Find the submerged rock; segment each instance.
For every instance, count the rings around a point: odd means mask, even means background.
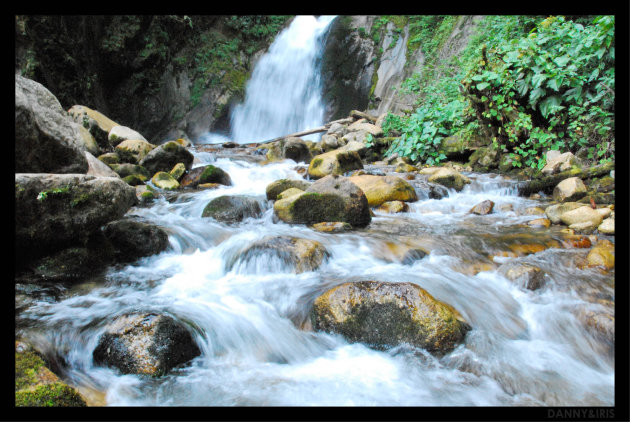
[[[93,353],[94,362],[98,364],[117,368],[124,374],[136,374],[154,376],[160,376],[165,374],[173,368],[187,362],[202,354],[187,327],[170,316],[153,313],[140,313],[119,316],[107,326]]]
[[[250,245],[238,258],[237,261],[245,262],[258,257],[271,255],[279,257],[287,266],[291,266],[297,274],[299,273],[316,270],[330,255],[324,246],[319,242],[313,240],[287,236],[268,236]]]
[[[543,286],[545,279],[545,273],[539,268],[535,266],[527,264],[516,264],[508,263],[500,266],[498,270],[500,274],[501,274],[511,281],[515,283],[520,287],[530,290],[535,290]]]
[[[614,268],[615,264],[615,251],[614,244],[607,240],[600,240],[589,252],[586,258],[586,267],[599,267],[606,271]]]
[[[480,215],[484,215],[491,214],[493,210],[494,204],[494,202],[490,200],[485,200],[480,203],[476,204],[472,209],[470,209],[469,213]]]
[[[451,351],[455,346],[463,341],[466,333],[471,328],[453,307],[433,298],[429,293],[416,284],[372,281],[361,281],[344,283],[326,292],[315,300],[311,314],[311,324],[317,330],[339,333],[352,342],[362,342],[379,349],[404,343],[408,343],[425,349],[436,354],[442,354]]]

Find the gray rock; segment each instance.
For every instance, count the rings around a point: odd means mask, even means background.
[[[242,195],[227,195],[215,198],[207,204],[202,213],[202,217],[211,217],[218,221],[230,223],[239,222],[247,218],[252,218],[259,217],[262,213],[259,202],[254,198]]]
[[[188,328],[168,315],[152,313],[126,314],[115,318],[106,328],[93,353],[95,363],[119,369],[124,374],[136,374],[154,376],[160,376],[165,374],[173,368],[188,362],[201,353]]]
[[[183,147],[174,141],[169,141],[151,150],[139,163],[139,164],[147,169],[151,175],[152,175],[160,171],[168,172],[178,163],[183,163],[187,169],[191,168],[194,158],[193,154]]]
[[[122,217],[136,201],[135,189],[117,177],[100,177],[78,174],[15,174],[15,219],[16,251],[19,256],[28,257],[38,252],[45,253],[55,252],[62,248],[83,243],[104,224]]]
[[[129,218],[125,218],[119,220],[113,221],[105,225],[102,229],[105,237],[113,247],[115,251],[116,261],[121,262],[130,262],[142,257],[153,255],[166,250],[169,245],[167,232],[159,226]]]
[[[41,84],[16,74],[15,79],[15,173],[87,173],[89,165],[83,153],[88,149],[78,124],[73,122],[54,95]]]
[[[449,351],[463,341],[466,333],[471,327],[454,308],[433,298],[428,292],[416,284],[400,282],[361,281],[344,283],[326,292],[315,300],[311,314],[311,322],[314,330],[339,333],[352,342],[361,342],[378,349],[405,343],[411,344],[439,355]]]

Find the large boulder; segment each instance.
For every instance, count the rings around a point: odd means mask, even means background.
[[[233,185],[229,174],[220,168],[210,164],[204,166],[196,167],[190,170],[181,178],[180,183],[182,187],[194,188],[201,184],[212,183],[217,183],[228,186]]]
[[[311,321],[314,329],[329,332],[339,333],[352,342],[362,342],[376,348],[383,348],[404,343],[408,343],[425,349],[432,353],[441,354],[452,350],[457,344],[461,343],[470,327],[457,311],[449,305],[437,300],[418,285],[411,283],[362,281],[344,283],[329,290],[315,300],[311,314]]]
[[[153,376],[161,376],[177,366],[188,362],[201,354],[201,352],[189,330],[186,326],[167,315],[152,313],[138,313],[119,316],[112,321],[106,328],[93,353],[94,362],[98,364],[117,368],[124,374],[139,374]]]
[[[279,179],[269,184],[266,188],[266,195],[267,199],[275,201],[278,195],[288,189],[292,188],[296,188],[305,191],[312,183],[304,180],[292,179]]]
[[[139,163],[139,164],[147,169],[152,175],[160,171],[168,172],[178,163],[183,163],[187,169],[190,169],[193,163],[194,157],[192,153],[175,141],[169,141],[151,150]]]
[[[314,240],[300,238],[288,236],[268,236],[255,242],[242,252],[230,266],[233,266],[240,262],[250,262],[260,259],[264,259],[267,263],[271,257],[279,258],[284,265],[293,269],[294,273],[301,273],[316,270],[325,260],[329,258],[330,254],[321,243]]]
[[[15,172],[22,173],[86,173],[88,169],[88,163],[83,153],[90,150],[86,147],[84,136],[79,125],[72,121],[55,96],[41,84],[16,74],[15,83]]]
[[[149,223],[130,218],[129,217],[107,223],[102,229],[105,237],[113,247],[117,262],[128,262],[133,261],[139,258],[156,254],[166,250],[169,245],[168,236],[167,232],[159,226]]]
[[[338,149],[315,156],[310,163],[307,172],[311,178],[318,179],[330,175],[342,175],[346,172],[359,169],[363,169],[363,165],[359,154],[355,151],[347,151],[340,149]]]
[[[218,221],[230,223],[239,222],[247,218],[255,218],[260,216],[262,212],[259,202],[254,198],[242,195],[223,195],[212,200],[207,204],[202,213],[202,217],[211,217]]]
[[[100,177],[78,174],[15,174],[15,231],[17,256],[26,257],[38,252],[53,252],[67,246],[81,244],[92,234],[98,231],[102,225],[122,217],[136,202],[135,189],[117,177]]]
[[[412,202],[418,199],[415,189],[406,181],[399,177],[390,175],[380,176],[366,174],[362,175],[352,176],[348,179],[360,188],[364,192],[371,207],[379,206],[388,201],[401,201]]]
[[[465,176],[453,169],[444,167],[432,173],[428,180],[430,182],[439,184],[457,191],[461,191],[465,185],[472,182]]]
[[[587,189],[585,185],[581,179],[577,177],[572,177],[566,179],[562,181],[554,188],[553,193],[553,197],[555,201],[560,202],[570,201],[571,202],[580,199],[586,195]]]
[[[347,178],[342,176],[334,176],[330,175],[323,178],[310,185],[307,190],[302,193],[278,200],[274,204],[274,213],[278,218],[287,223],[310,224],[325,222],[345,222],[355,227],[365,227],[370,223],[371,219],[369,204],[364,192]]]

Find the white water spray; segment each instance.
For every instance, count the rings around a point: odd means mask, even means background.
[[[231,115],[231,132],[229,137],[218,136],[210,134],[199,142],[203,143],[214,143],[228,140],[238,143],[247,143],[258,142],[320,126],[324,123],[325,106],[321,93],[322,89],[319,65],[323,48],[322,40],[335,16],[297,16],[288,27],[279,34],[265,55],[260,58],[253,71],[251,78],[247,84],[245,101],[234,108]],[[302,139],[318,140],[320,135],[310,135]]]

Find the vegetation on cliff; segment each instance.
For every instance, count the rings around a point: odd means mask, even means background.
[[[401,89],[417,95],[417,106],[414,111],[402,116],[389,113],[383,126],[385,133],[399,135],[388,150],[388,154],[397,153],[413,160],[434,164],[446,158],[440,151],[441,141],[450,136],[459,136],[470,145],[492,143],[493,148],[511,157],[513,167],[525,166],[541,169],[545,164],[544,151],[552,149],[576,152],[582,150],[587,159],[602,162],[614,160],[614,111],[615,45],[614,40],[615,20],[613,16],[581,17],[490,16],[485,18],[478,27],[478,35],[471,40],[462,54],[446,62],[440,60],[440,48],[458,18],[453,16],[421,16],[408,19],[411,34],[409,45],[421,47],[427,60],[423,70],[402,83]]]

